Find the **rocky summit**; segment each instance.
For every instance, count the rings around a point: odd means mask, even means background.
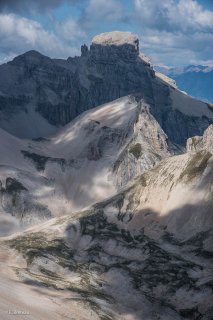
[[[82,53],[80,57],[69,58],[65,60],[59,59],[51,59],[35,51],[30,51],[16,58],[12,61],[0,66],[0,110],[1,114],[0,127],[13,135],[23,138],[36,138],[55,133],[59,127],[68,123],[81,113],[92,108],[130,94],[140,93],[150,106],[150,110],[170,139],[175,143],[183,145],[190,136],[199,135],[212,123],[213,114],[206,104],[192,99],[182,93],[177,89],[172,81],[158,73],[155,73],[147,58],[139,50],[139,41],[137,36],[128,32],[120,32],[116,31],[99,35],[93,38],[90,48],[84,45],[81,49]],[[173,128],[178,128],[178,136]]]
[[[0,311],[4,320],[9,320],[14,307],[31,320],[66,320],[212,320],[213,308],[213,207],[212,199],[213,163],[213,113],[211,105],[195,99],[180,91],[173,80],[154,70],[148,59],[139,49],[139,38],[132,33],[115,31],[98,35],[93,38],[90,48],[85,45],[81,46],[81,56],[67,59],[51,59],[35,51],[29,51],[0,66]]]
[[[115,61],[119,59],[130,61],[134,61],[138,58],[139,52],[139,40],[137,36],[129,32],[121,32],[117,31],[115,32],[103,33],[93,38],[92,43],[90,50],[91,50],[91,55],[95,57],[96,59],[100,60],[101,56],[103,60],[106,59],[109,61]]]
[[[119,46],[126,46],[130,45],[134,47],[136,52],[138,53],[139,51],[139,41],[138,36],[130,32],[113,31],[115,32],[111,32],[103,33],[94,37],[92,41],[93,45],[97,44],[101,45],[112,46],[112,45]]]

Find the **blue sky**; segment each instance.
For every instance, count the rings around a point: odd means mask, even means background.
[[[51,57],[65,58],[79,54],[81,44],[90,44],[93,36],[102,32],[117,30],[130,31],[138,34],[140,41],[140,47],[142,52],[149,56],[154,64],[170,66],[181,66],[191,64],[198,64],[213,65],[213,0],[96,0],[24,0],[0,0],[0,63],[5,62],[26,51],[33,49]]]

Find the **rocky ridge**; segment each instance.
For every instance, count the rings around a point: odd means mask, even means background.
[[[151,168],[164,158],[181,151],[170,141],[150,112],[150,106],[142,97],[131,95],[117,100],[94,109],[83,114],[62,129],[55,135],[47,139],[23,140],[13,137],[2,130],[2,138],[4,142],[0,147],[2,156],[0,160],[1,202],[1,211],[15,215],[22,224],[32,223],[40,219],[49,218],[48,212],[53,216],[82,208],[112,195],[128,183],[139,174]],[[9,180],[22,186],[12,192],[7,191],[7,184]]]
[[[71,306],[77,298],[79,302],[78,319],[85,319],[84,312],[85,306],[88,312],[87,319],[134,319],[138,320],[143,318],[167,320],[197,319],[210,320],[212,316],[212,302],[213,296],[212,279],[213,228],[212,203],[212,174],[213,154],[206,149],[167,158],[161,161],[157,166],[137,177],[128,187],[123,189],[116,195],[74,215],[69,215],[54,219],[42,225],[30,229],[23,234],[17,235],[5,240],[2,245],[17,250],[24,258],[26,262],[26,267],[15,270],[24,283],[31,283],[35,286],[51,288],[55,292],[60,291],[69,292]]]
[[[80,57],[69,58],[65,60],[48,58],[37,52],[31,51],[17,57],[12,61],[0,66],[0,127],[13,134],[22,138],[36,138],[49,135],[72,120],[78,115],[87,110],[130,94],[140,93],[151,107],[151,112],[171,141],[177,144],[185,145],[187,138],[196,135],[202,135],[204,130],[212,123],[213,114],[206,104],[198,102],[178,91],[170,80],[155,73],[148,60],[139,51],[139,38],[131,33],[115,31],[99,35],[94,38],[90,47],[82,45],[82,53]],[[187,106],[188,102],[192,105],[190,117],[187,112]],[[193,105],[198,105],[200,112],[193,111]],[[176,134],[176,127],[181,134]]]

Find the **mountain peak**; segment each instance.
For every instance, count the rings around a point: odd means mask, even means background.
[[[98,35],[93,38],[91,48],[90,46],[92,56],[97,60],[115,61],[119,59],[132,60],[130,61],[136,60],[139,54],[139,41],[138,37],[134,34],[130,32],[112,31],[114,32],[109,32]]]
[[[30,50],[26,52],[22,55],[35,56],[44,56],[38,51],[34,50]]]
[[[37,64],[43,62],[41,61],[45,61],[45,63],[47,63],[52,60],[48,57],[35,50],[30,50],[16,57],[11,61],[10,60],[9,64],[18,65],[22,64],[27,61],[29,63]]]
[[[103,33],[94,37],[92,41],[93,44],[108,45],[114,45],[119,46],[123,45],[128,44],[135,46],[137,49],[139,45],[139,41],[138,36],[130,32],[112,31],[114,32],[109,32]]]

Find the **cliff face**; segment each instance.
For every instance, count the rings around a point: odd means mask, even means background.
[[[151,65],[143,55],[139,53],[139,41],[136,35],[126,32],[111,32],[94,37],[90,48],[82,46],[82,56],[64,60],[48,58],[34,51],[27,52],[8,63],[0,66],[0,126],[11,133],[20,137],[34,138],[47,135],[55,131],[58,126],[62,126],[66,124],[84,111],[102,104],[133,93],[140,93],[147,103],[151,104],[151,111],[166,133],[173,142],[184,145],[188,137],[202,133],[212,121],[213,115],[206,105],[200,102],[200,111],[198,115],[193,110],[193,105],[198,103],[189,97],[192,113],[189,118],[186,110],[188,107],[176,95],[184,96],[166,79],[155,75]]]

